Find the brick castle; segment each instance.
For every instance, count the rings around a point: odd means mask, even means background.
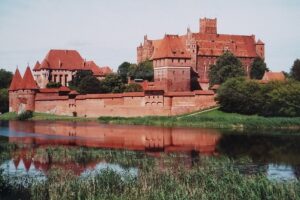
[[[256,57],[260,57],[264,59],[264,44],[261,40],[256,41],[255,36],[227,35],[217,33],[217,19],[200,19],[200,31],[197,33],[193,33],[188,29],[186,35],[165,35],[163,39],[157,40],[149,40],[145,35],[144,42],[137,49],[137,61],[138,63],[148,59],[153,62],[154,72],[154,83],[143,82],[144,92],[125,93],[117,94],[90,94],[82,95],[66,87],[78,70],[91,70],[96,77],[100,79],[112,71],[107,67],[100,68],[92,61],[85,61],[76,50],[51,50],[40,64],[38,61],[33,69],[33,76],[28,66],[23,77],[16,71],[9,89],[9,98],[10,112],[15,112],[19,113],[26,110],[61,115],[90,117],[109,116],[121,116],[126,117],[160,115],[161,116],[168,116],[182,114],[208,108],[216,105],[214,99],[215,93],[208,89],[208,72],[210,65],[214,64],[219,56],[220,56],[226,51],[230,51],[241,60],[246,71],[249,73],[251,64]],[[191,89],[191,79],[192,75],[196,76],[201,89],[193,91]],[[49,81],[62,83],[63,87],[55,89],[44,88]]]
[[[155,77],[155,82],[162,84],[167,90],[176,91],[186,91],[190,90],[190,80],[191,72],[197,73],[199,83],[202,89],[208,89],[208,72],[211,65],[216,63],[217,58],[222,55],[225,51],[231,51],[236,57],[240,59],[247,73],[249,74],[251,64],[256,57],[265,58],[265,48],[264,43],[260,40],[256,40],[254,35],[247,36],[243,35],[237,35],[219,34],[217,31],[217,19],[209,19],[205,18],[200,20],[199,25],[199,32],[193,33],[188,27],[186,35],[170,35],[166,34],[163,39],[153,40],[149,40],[147,36],[144,36],[144,41],[137,49],[137,62],[139,63],[148,59],[153,61]]]

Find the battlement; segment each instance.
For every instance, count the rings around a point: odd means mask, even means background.
[[[217,18],[213,19],[205,18],[201,18],[203,19],[200,19],[199,27],[199,31],[200,33],[209,34],[217,34]]]

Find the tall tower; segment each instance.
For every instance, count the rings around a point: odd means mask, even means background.
[[[39,89],[36,83],[33,78],[31,71],[29,67],[27,67],[27,68],[24,75],[22,80],[20,73],[17,69],[16,72],[11,83],[9,90],[9,106],[10,112],[15,112],[20,113],[26,111],[34,111],[35,109],[35,99],[36,91]]]
[[[217,18],[213,19],[203,18],[205,19],[200,19],[200,28],[199,32],[201,33],[208,34],[217,34]]]

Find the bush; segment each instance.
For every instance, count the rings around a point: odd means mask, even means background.
[[[60,84],[62,83],[51,82],[47,83],[46,87],[49,88],[59,88],[63,85]]]
[[[127,85],[124,91],[125,92],[143,92],[143,87],[139,84],[135,83],[131,83]]]
[[[29,119],[33,117],[33,112],[28,110],[26,111],[25,111],[21,113],[17,116],[17,120],[23,121]]]
[[[9,111],[9,99],[8,90],[6,89],[0,89],[0,113],[4,113]]]
[[[264,116],[282,116],[293,117],[300,116],[300,109],[299,105],[300,93],[300,83],[295,81],[281,82],[272,82],[262,85],[255,81],[251,80],[247,80],[243,78],[234,78],[230,79],[222,85],[218,91],[216,100],[219,102],[221,110],[227,112],[234,112],[242,114],[258,114]]]

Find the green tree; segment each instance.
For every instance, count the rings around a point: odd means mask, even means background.
[[[125,86],[122,81],[122,78],[117,74],[110,74],[106,76],[104,80],[101,81],[101,84],[104,92],[107,93],[122,93],[124,90]]]
[[[231,52],[227,51],[223,54],[223,55],[218,58],[216,64],[211,66],[209,72],[209,78],[210,84],[211,86],[215,84],[220,84],[224,83],[227,79],[235,77],[245,76],[246,75],[244,70],[242,64],[239,59],[234,56]]]
[[[4,69],[0,69],[0,89],[3,88],[8,88],[10,85],[12,78],[13,74],[11,72],[7,71]]]
[[[100,81],[95,77],[93,76],[85,76],[80,82],[78,88],[79,92],[83,94],[90,94],[103,93],[103,89],[102,89]]]
[[[223,84],[221,86],[218,90],[216,100],[219,102],[221,110],[227,112],[234,112],[244,114],[253,114],[258,113],[259,109],[260,109],[262,104],[263,104],[263,100],[261,94],[261,87],[259,83],[255,81],[246,81],[246,79],[242,77],[232,78],[227,81]]]
[[[127,85],[124,91],[125,92],[143,92],[143,87],[139,84],[135,83],[131,83]]]
[[[124,62],[118,67],[118,71],[117,72],[119,76],[120,76],[123,82],[123,83],[127,83],[128,82],[128,78],[129,72],[131,65],[129,62]]]
[[[50,83],[47,83],[46,88],[60,88],[62,86],[61,83],[52,82],[48,82]]]
[[[154,74],[153,65],[152,61],[148,60],[145,61],[140,63],[135,67],[134,64],[130,70],[132,76],[133,73],[134,75],[134,79],[141,79],[151,81],[153,81],[154,77]]]
[[[69,83],[70,88],[74,89],[78,88],[81,82],[85,77],[89,77],[93,76],[93,72],[89,70],[80,70],[78,71],[77,71],[73,79]]]
[[[250,76],[251,79],[258,79],[258,80],[262,79],[263,75],[264,75],[265,71],[269,71],[269,69],[268,69],[266,64],[262,58],[258,57],[257,58],[256,57],[251,65]]]
[[[9,101],[8,90],[5,88],[1,89],[0,90],[0,112],[3,113],[8,112],[9,110]]]
[[[291,73],[290,71],[292,78],[294,78],[296,80],[300,81],[300,60],[298,59],[297,58],[294,62],[294,63],[291,69]]]
[[[269,116],[286,116],[293,117],[300,116],[300,108],[299,104],[300,94],[300,83],[296,81],[289,81],[285,82],[272,82],[263,86],[262,91],[262,98],[264,99],[264,103],[259,113],[260,115]]]

